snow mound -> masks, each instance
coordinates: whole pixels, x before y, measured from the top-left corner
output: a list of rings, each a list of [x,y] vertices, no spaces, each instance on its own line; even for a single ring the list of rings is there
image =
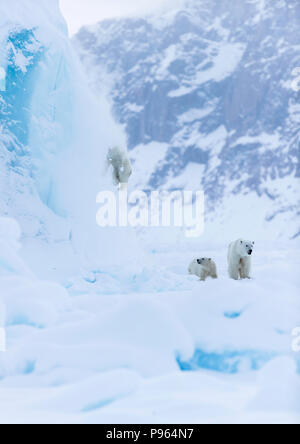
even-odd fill
[[[56,283],[44,282],[37,279],[23,261],[18,252],[20,247],[18,243],[20,236],[20,228],[16,221],[12,219],[0,218],[0,272],[1,306],[5,307],[5,325],[34,325],[40,328],[53,324],[57,319],[59,310],[67,309],[69,297],[65,289]]]
[[[300,404],[299,400],[300,386],[300,379],[296,374],[296,366],[294,361],[286,357],[281,357],[270,361],[259,374],[258,383],[259,388],[256,397],[251,402],[249,406],[252,409],[258,408],[270,411],[291,411],[300,412]]]

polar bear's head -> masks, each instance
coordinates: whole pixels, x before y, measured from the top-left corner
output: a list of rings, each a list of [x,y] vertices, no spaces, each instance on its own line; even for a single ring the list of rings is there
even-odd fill
[[[212,259],[210,258],[203,258],[201,259],[197,259],[198,266],[199,265],[206,266],[210,264],[212,261]]]
[[[251,256],[253,252],[255,242],[248,241],[244,240],[239,240],[238,243],[238,248],[240,256],[243,257]]]

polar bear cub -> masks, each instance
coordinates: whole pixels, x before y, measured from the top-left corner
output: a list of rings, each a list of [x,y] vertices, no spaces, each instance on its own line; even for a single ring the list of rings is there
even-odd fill
[[[200,259],[195,259],[190,265],[188,270],[190,275],[195,275],[199,277],[201,281],[205,281],[208,277],[212,277],[213,279],[217,279],[218,277],[217,272],[217,268],[215,262],[210,258],[204,258]]]
[[[251,269],[251,259],[254,248],[254,242],[239,239],[229,245],[228,254],[228,270],[230,278],[235,280],[244,279],[251,279],[250,275]]]
[[[114,147],[109,150],[107,157],[107,163],[112,166],[113,170],[113,181],[115,185],[127,184],[132,173],[132,166],[126,151],[118,147]]]

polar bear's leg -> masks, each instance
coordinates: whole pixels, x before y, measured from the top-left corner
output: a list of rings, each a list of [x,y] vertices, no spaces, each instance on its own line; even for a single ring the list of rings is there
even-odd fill
[[[218,276],[216,264],[213,263],[211,269],[211,277],[214,279],[218,279]]]
[[[229,264],[232,258],[232,254],[233,244],[230,244],[228,248],[228,255],[227,257],[228,261],[228,265]]]
[[[205,271],[204,267],[201,271],[200,281],[201,279],[201,281],[205,281],[207,278],[209,274],[207,271],[206,269]]]
[[[229,245],[228,252],[228,272],[231,279],[238,280],[239,278],[239,267],[237,262],[235,258],[234,257],[234,243],[233,243]]]
[[[242,279],[244,279],[244,261],[243,263],[244,259],[242,258],[241,257],[239,264],[239,277]]]
[[[239,270],[240,266],[238,261],[231,259],[230,258],[229,265],[229,270],[228,268],[230,278],[235,280],[239,280]]]
[[[251,271],[251,259],[250,257],[246,257],[242,259],[241,264],[241,278],[244,279],[251,279],[250,275]]]

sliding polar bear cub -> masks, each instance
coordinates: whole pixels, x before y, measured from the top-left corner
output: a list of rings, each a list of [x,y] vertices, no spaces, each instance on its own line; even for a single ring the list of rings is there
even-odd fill
[[[230,278],[235,280],[244,279],[250,279],[251,265],[251,257],[253,252],[254,246],[254,242],[253,242],[240,239],[230,244],[228,251],[228,269]]]
[[[108,165],[111,165],[113,169],[113,180],[115,185],[127,184],[132,173],[132,168],[131,163],[125,150],[118,147],[115,147],[110,149],[108,153],[107,158]]]
[[[215,262],[210,258],[204,258],[200,259],[195,259],[190,265],[188,270],[190,275],[195,275],[199,277],[201,281],[204,281],[209,277],[216,279],[218,278],[217,272],[217,268]]]

